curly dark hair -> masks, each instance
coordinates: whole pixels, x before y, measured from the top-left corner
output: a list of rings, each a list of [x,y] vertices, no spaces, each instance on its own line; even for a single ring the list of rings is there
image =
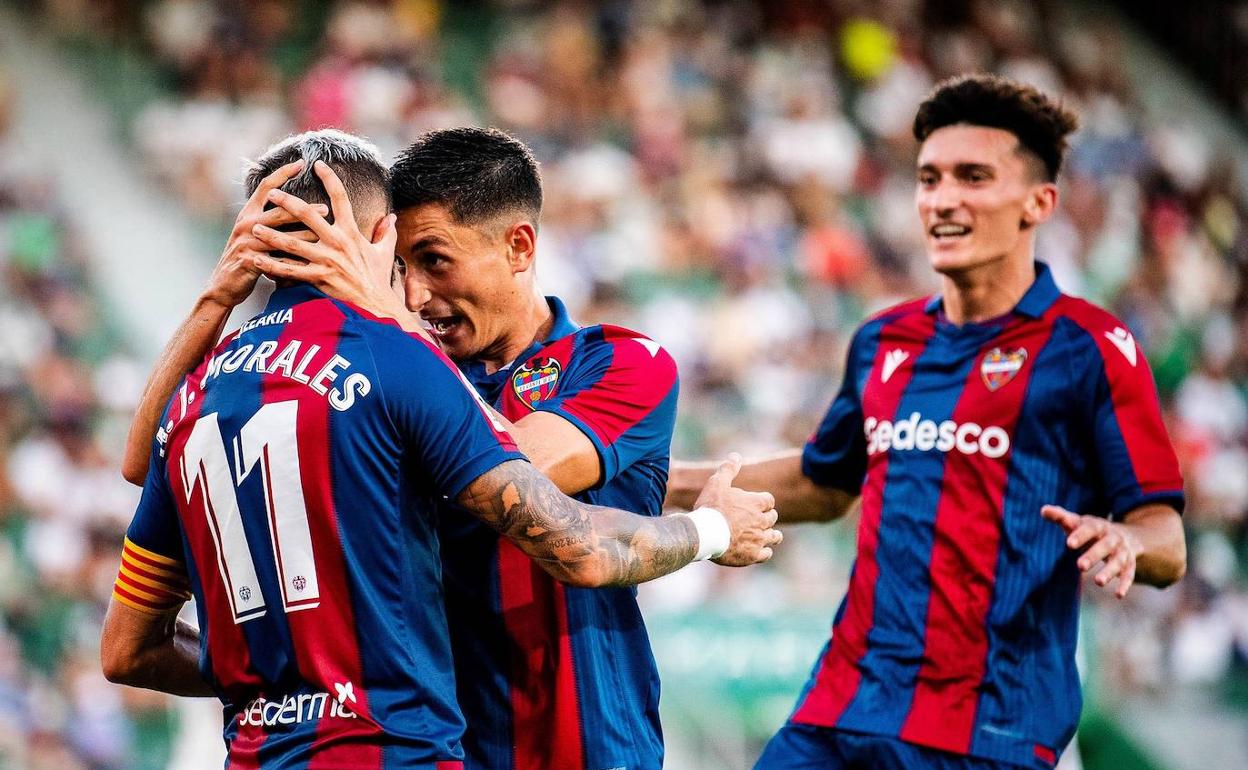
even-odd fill
[[[950,125],[964,124],[1002,129],[1011,132],[1017,137],[1022,148],[1036,157],[1043,165],[1048,182],[1056,180],[1067,148],[1067,137],[1079,126],[1076,114],[1034,87],[1005,77],[989,74],[974,74],[954,77],[938,83],[930,95],[919,107],[913,125],[913,135],[921,143],[937,130]]]

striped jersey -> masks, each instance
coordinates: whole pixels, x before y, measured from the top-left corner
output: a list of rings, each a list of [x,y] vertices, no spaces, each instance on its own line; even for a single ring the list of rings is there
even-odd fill
[[[141,502],[129,528],[115,597],[138,610],[160,612],[179,606],[189,588],[197,600],[201,633],[201,672],[223,701],[230,770],[367,770],[459,768],[464,723],[456,698],[436,531],[440,497],[456,495],[473,480],[504,461],[523,458],[450,361],[426,341],[301,284],[277,289],[265,311],[221,343],[181,385],[163,416]]]
[[[1073,734],[1082,704],[1075,655],[1080,574],[1062,528],[1040,517],[1041,506],[1052,503],[1077,512],[1119,517],[1146,503],[1163,503],[1183,510],[1182,479],[1163,424],[1152,376],[1140,348],[1122,322],[1089,303],[1060,293],[1046,265],[1037,262],[1037,279],[1010,314],[991,322],[955,326],[944,317],[940,297],[903,304],[879,314],[858,330],[850,346],[844,384],[803,454],[803,472],[814,482],[862,495],[857,556],[833,631],[791,718],[792,722],[895,737],[924,746],[1028,767],[1051,768]]]
[[[556,582],[511,543],[460,511],[445,517],[442,536],[447,600],[461,704],[469,726],[464,741],[467,770],[658,770],[663,754],[658,709],[659,681],[645,628],[632,588],[578,589]],[[509,367],[490,374],[476,361],[460,365],[483,397],[514,422],[537,410],[557,414],[578,427],[595,446],[603,468],[599,486],[576,496],[581,501],[657,517],[665,494],[678,385],[675,362],[658,344],[635,332],[612,326],[575,327],[559,299],[548,298],[555,321],[546,339],[531,346]]]

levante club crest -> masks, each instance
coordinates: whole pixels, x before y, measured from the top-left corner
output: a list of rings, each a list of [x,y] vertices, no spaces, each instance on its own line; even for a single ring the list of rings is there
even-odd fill
[[[512,384],[515,394],[520,401],[531,408],[537,403],[554,395],[561,372],[561,364],[554,357],[528,361],[516,371],[512,379]]]
[[[1022,348],[1004,353],[1000,348],[995,348],[986,354],[981,364],[981,375],[984,382],[989,391],[995,391],[1010,382],[1021,369],[1027,358],[1027,350]]]

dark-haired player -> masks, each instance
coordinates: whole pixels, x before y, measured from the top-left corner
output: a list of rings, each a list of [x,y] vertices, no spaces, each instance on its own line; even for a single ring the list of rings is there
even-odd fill
[[[103,671],[114,681],[186,695],[219,695],[224,703],[230,768],[338,768],[344,770],[447,770],[460,767],[463,720],[456,698],[436,532],[438,499],[448,497],[556,579],[581,587],[629,585],[659,576],[702,556],[737,565],[765,560],[777,539],[770,496],[731,488],[732,460],[709,486],[701,516],[652,518],[566,498],[517,452],[513,440],[453,365],[428,339],[300,282],[283,281],[262,313],[224,340],[183,380],[161,416],[141,502],[130,527],[102,638]],[[364,271],[386,281],[395,257],[388,173],[371,147],[341,132],[321,131],[294,137],[270,150],[248,177],[253,194],[239,219],[279,226],[294,220],[281,209],[265,212],[263,203],[294,194],[332,204],[333,224],[320,217],[311,223],[319,244],[354,243]],[[174,619],[192,591],[198,601],[201,636]],[[286,241],[302,246],[310,242],[289,234]]]
[[[807,447],[746,465],[737,483],[775,489],[785,520],[834,518],[861,496],[857,559],[832,634],[789,721],[767,745],[758,769],[1053,767],[1074,731],[1082,701],[1074,658],[1080,574],[1124,597],[1134,581],[1165,587],[1183,576],[1182,484],[1145,357],[1125,325],[1101,309],[1058,292],[1047,266],[1033,258],[1035,232],[1057,206],[1056,178],[1075,116],[1036,90],[1005,79],[980,75],[944,81],[920,107],[913,128],[918,142],[916,202],[931,265],[942,277],[943,293],[885,310],[867,321],[852,338],[842,387]],[[708,469],[677,463],[672,474],[673,501],[684,504]]]
[[[429,132],[407,149],[391,169],[398,242],[409,306],[418,307],[444,349],[483,396],[513,423],[511,432],[520,448],[561,490],[582,500],[657,517],[663,501],[677,392],[677,368],[668,353],[644,335],[614,326],[577,327],[558,298],[543,297],[535,287],[537,234],[543,194],[538,166],[526,146],[501,132],[475,127]],[[471,770],[658,770],[664,757],[658,709],[658,676],[642,618],[631,588],[591,590],[560,585],[494,532],[459,511],[450,511],[441,529],[445,582],[460,701],[469,725],[463,742]],[[265,271],[276,277],[297,278],[391,316],[405,312],[385,282],[370,281],[352,244],[301,244],[292,236],[264,230],[248,257],[269,249],[285,250],[309,261],[306,265],[265,259]],[[311,223],[319,216],[296,197],[278,201]],[[224,319],[219,306],[192,314],[205,328]],[[136,457],[144,448],[141,413],[136,419],[129,448]],[[254,282],[243,257],[223,269]],[[167,371],[184,351],[161,363]]]

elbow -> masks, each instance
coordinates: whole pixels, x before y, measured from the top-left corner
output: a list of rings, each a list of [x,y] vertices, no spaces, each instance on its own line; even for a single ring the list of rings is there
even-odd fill
[[[1160,588],[1165,588],[1178,582],[1186,575],[1187,567],[1186,549],[1181,545],[1177,552],[1168,559],[1155,585]]]
[[[1172,544],[1166,560],[1163,580],[1159,587],[1165,587],[1178,582],[1186,575],[1187,567],[1187,553],[1185,532],[1180,521],[1177,523],[1172,539]]]
[[[145,482],[147,469],[146,463],[140,462],[127,452],[122,463],[122,475],[127,482],[137,486],[143,486]]]
[[[1147,579],[1141,581],[1158,588],[1166,588],[1178,582],[1186,575],[1187,567],[1187,557],[1185,543],[1181,537],[1177,543],[1168,549],[1166,553],[1158,555],[1149,566]]]
[[[104,639],[101,644],[101,666],[104,677],[113,684],[129,685],[133,683],[136,671],[134,657],[128,654],[116,644],[110,644],[108,640]]]

